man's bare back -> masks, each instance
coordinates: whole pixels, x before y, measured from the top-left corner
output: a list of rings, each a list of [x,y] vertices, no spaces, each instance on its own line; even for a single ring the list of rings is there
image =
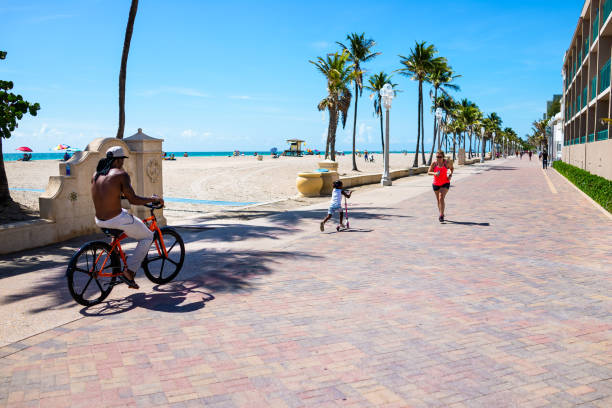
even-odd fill
[[[122,212],[121,201],[121,194],[123,190],[123,183],[126,178],[129,184],[129,176],[125,170],[116,168],[112,168],[107,175],[99,175],[96,181],[94,176],[92,179],[91,193],[95,208],[96,216],[99,220],[107,220],[113,218]]]

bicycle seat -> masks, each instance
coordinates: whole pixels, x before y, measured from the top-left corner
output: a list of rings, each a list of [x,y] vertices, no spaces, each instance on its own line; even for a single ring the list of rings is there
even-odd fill
[[[123,234],[123,230],[118,229],[102,228],[101,227],[102,232],[108,236],[110,237],[117,238],[122,234]]]

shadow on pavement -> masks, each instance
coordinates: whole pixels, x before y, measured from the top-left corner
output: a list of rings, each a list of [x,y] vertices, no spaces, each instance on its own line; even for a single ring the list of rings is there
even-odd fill
[[[153,288],[154,293],[136,293],[125,298],[109,300],[93,306],[84,308],[79,312],[85,316],[107,316],[125,313],[138,307],[154,311],[168,313],[183,313],[192,312],[205,307],[205,303],[215,299],[213,295],[202,290],[200,290],[198,282],[186,280],[174,282],[164,286],[158,285]]]
[[[498,166],[492,165],[492,166],[487,168],[486,170],[489,171],[496,170],[511,171],[515,171],[519,169],[515,167],[502,166]]]
[[[190,252],[187,245],[185,263],[174,285],[183,283],[183,288],[170,286],[170,294],[163,293],[163,289],[158,286],[153,290],[160,293],[147,294],[139,292],[129,296],[129,303],[121,301],[112,307],[119,308],[134,308],[130,304],[143,305],[153,301],[154,306],[158,301],[160,311],[165,306],[164,302],[169,302],[167,306],[171,308],[178,308],[182,303],[181,297],[200,288],[213,292],[250,292],[256,290],[256,286],[252,281],[261,276],[273,273],[272,265],[276,264],[281,259],[293,259],[302,258],[306,260],[319,258],[316,256],[300,252],[246,250],[216,250],[205,248]],[[41,295],[51,295],[52,299],[50,305],[46,302],[42,303],[40,307],[33,307],[26,312],[32,314],[48,311],[51,308],[68,308],[76,305],[69,293],[64,273],[56,273],[43,278],[36,284],[5,296],[0,299],[0,304],[8,304],[34,298]],[[144,274],[140,270],[137,275],[137,280],[144,280]],[[169,312],[178,312],[171,310],[165,310]],[[111,291],[110,298],[114,297]]]
[[[15,254],[4,255],[0,256],[0,279],[16,276],[20,275],[24,273],[39,271],[42,269],[50,269],[60,267],[65,269],[72,255],[86,242],[93,240],[104,240],[104,235],[99,234],[95,235],[89,235],[76,238],[42,247],[21,251]]]
[[[456,221],[445,219],[444,221],[445,223],[454,224],[464,225],[483,226],[490,226],[490,223],[486,222],[482,223],[472,222]]]

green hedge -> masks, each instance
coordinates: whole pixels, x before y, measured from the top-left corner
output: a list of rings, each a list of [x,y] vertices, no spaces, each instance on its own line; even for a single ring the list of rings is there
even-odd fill
[[[561,161],[554,161],[553,166],[556,170],[567,178],[571,182],[595,201],[608,211],[612,213],[612,181],[608,180],[604,178],[590,173],[584,170]]]

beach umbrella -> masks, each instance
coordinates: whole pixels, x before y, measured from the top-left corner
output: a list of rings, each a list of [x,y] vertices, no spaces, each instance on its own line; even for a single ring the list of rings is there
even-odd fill
[[[59,144],[55,147],[54,146],[54,150],[65,150],[70,148],[70,146],[69,145]]]
[[[32,152],[32,149],[28,148],[30,147],[23,146],[21,147],[19,147],[15,150],[19,151],[24,152]]]

